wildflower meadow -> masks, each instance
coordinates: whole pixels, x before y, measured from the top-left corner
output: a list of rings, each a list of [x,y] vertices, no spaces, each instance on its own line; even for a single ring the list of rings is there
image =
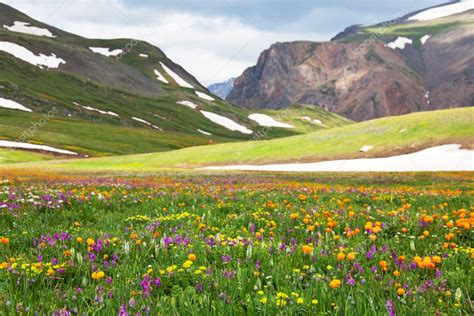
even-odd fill
[[[390,176],[367,176],[359,182],[342,177],[248,175],[170,176],[143,177],[133,176],[87,176],[43,175],[39,173],[4,175],[0,195],[0,314],[38,315],[357,315],[472,315],[473,273],[472,229],[474,224],[473,181],[471,174],[446,174],[419,179],[415,176],[400,176],[396,181]]]

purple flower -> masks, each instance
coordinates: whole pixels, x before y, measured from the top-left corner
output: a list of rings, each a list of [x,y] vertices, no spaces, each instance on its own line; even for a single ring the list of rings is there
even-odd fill
[[[142,288],[143,293],[143,297],[148,297],[151,293],[151,281],[149,276],[147,274],[142,281],[141,280],[140,284]]]
[[[346,278],[346,283],[351,286],[357,285],[356,284],[356,280],[350,275],[349,274]]]
[[[231,257],[230,255],[226,255],[221,257],[223,258],[222,259],[223,263],[226,263],[230,262],[231,258]]]
[[[127,309],[127,308],[126,304],[122,304],[118,313],[118,316],[128,316]]]
[[[396,316],[396,311],[394,307],[393,302],[391,300],[387,300],[386,302],[386,306],[388,313],[389,316]]]
[[[201,283],[197,283],[195,287],[196,292],[201,293],[203,290],[203,285]]]
[[[156,287],[161,287],[161,281],[159,277],[157,277],[154,282]]]

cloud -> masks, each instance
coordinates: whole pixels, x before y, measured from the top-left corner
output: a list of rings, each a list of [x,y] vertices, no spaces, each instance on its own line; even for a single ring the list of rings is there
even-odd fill
[[[240,75],[244,69],[255,64],[260,53],[275,42],[302,40],[320,41],[329,39],[347,26],[358,23],[379,22],[411,4],[413,0],[402,0],[388,4],[381,5],[373,0],[361,0],[356,3],[341,0],[333,1],[296,0],[292,1],[220,0],[165,0],[161,1],[109,0],[5,0],[5,2],[41,21],[82,36],[94,38],[135,38],[148,41],[162,49],[171,59],[180,64],[199,79],[204,85]],[[434,4],[441,1],[422,0],[418,3]],[[377,15],[377,9],[385,13]]]

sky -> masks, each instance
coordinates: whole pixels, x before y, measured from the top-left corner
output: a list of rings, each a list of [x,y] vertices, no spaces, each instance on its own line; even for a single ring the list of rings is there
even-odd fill
[[[174,61],[181,65],[206,85],[239,76],[246,68],[255,65],[261,52],[273,43],[300,40],[327,41],[350,25],[359,24],[370,24],[386,21],[413,11],[448,2],[448,0],[255,0],[72,0],[0,0],[36,19],[69,32],[91,38],[134,38],[147,41],[160,48]]]

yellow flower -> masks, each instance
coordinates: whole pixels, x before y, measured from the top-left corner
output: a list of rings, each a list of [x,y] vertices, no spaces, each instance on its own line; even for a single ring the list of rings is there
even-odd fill
[[[188,260],[183,264],[183,268],[187,268],[186,269],[190,268],[193,264],[193,262],[189,260]]]
[[[320,302],[316,299],[313,299],[312,302],[313,305],[316,305]]]
[[[89,246],[94,246],[95,245],[95,241],[91,238],[88,238],[86,241]]]
[[[281,307],[286,306],[287,303],[286,300],[277,300],[276,303],[277,306]]]
[[[300,297],[300,298],[297,299],[296,303],[299,304],[303,304],[304,303],[304,299]]]
[[[262,304],[266,304],[268,300],[266,297],[264,297],[260,299],[260,301]]]
[[[105,273],[102,271],[97,271],[92,273],[92,279],[97,280],[101,279],[105,277]]]

